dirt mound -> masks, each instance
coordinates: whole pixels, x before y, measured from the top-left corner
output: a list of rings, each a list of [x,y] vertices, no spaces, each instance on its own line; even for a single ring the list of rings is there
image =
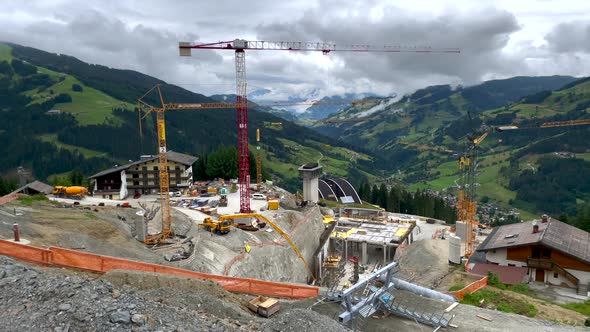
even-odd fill
[[[416,241],[404,249],[399,248],[395,259],[399,261],[400,271],[396,276],[400,278],[420,285],[426,287],[435,288],[444,276],[448,274],[449,270],[448,257],[448,241],[439,239],[429,240]]]

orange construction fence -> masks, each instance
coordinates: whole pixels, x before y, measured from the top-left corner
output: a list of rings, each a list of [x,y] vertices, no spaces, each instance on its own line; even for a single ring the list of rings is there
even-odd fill
[[[234,292],[285,298],[301,299],[318,297],[319,287],[263,281],[256,279],[232,277],[208,274],[177,268],[100,255],[55,247],[45,249],[4,240],[0,240],[0,254],[39,264],[67,267],[100,273],[104,273],[114,269],[153,272],[186,277],[212,280],[218,282],[224,289]]]
[[[463,300],[464,296],[468,294],[472,293],[486,286],[487,284],[488,278],[489,277],[485,276],[484,277],[468,285],[462,289],[461,290],[448,292],[450,294],[455,296],[459,301]]]

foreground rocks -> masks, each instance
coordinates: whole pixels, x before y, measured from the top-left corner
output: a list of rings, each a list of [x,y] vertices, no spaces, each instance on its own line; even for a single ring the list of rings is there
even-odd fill
[[[131,287],[116,289],[110,282],[102,280],[92,280],[83,275],[66,275],[59,273],[31,268],[0,255],[0,325],[3,331],[130,331],[247,331],[258,330],[257,324],[245,325],[231,319],[221,319],[206,312],[201,312],[170,304],[158,302],[161,298],[147,298]]]
[[[241,296],[227,292],[216,283],[210,281],[131,271],[113,271],[97,279],[95,275],[61,269],[43,268],[24,264],[0,255],[0,331],[45,331],[62,332],[85,331],[277,331],[343,331],[347,330],[332,319],[307,309],[290,309],[287,302],[284,309],[269,319],[259,317],[245,308],[245,301],[252,296]]]

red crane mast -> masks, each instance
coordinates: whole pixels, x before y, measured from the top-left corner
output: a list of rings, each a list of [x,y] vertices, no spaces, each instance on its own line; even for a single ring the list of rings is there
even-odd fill
[[[179,51],[181,56],[191,56],[191,49],[233,50],[235,53],[237,109],[238,144],[240,200],[240,213],[250,213],[250,178],[249,167],[248,130],[247,86],[246,77],[245,50],[272,50],[295,51],[321,51],[324,55],[334,51],[351,52],[373,52],[396,53],[460,53],[459,49],[453,48],[410,47],[398,46],[374,46],[362,44],[344,45],[339,45],[331,43],[315,42],[256,41],[249,41],[241,39],[236,39],[231,41],[224,41],[202,44],[197,44],[186,42],[179,42]]]

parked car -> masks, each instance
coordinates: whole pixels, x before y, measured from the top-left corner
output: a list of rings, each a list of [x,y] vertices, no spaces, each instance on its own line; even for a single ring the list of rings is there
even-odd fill
[[[182,192],[178,191],[176,191],[168,193],[170,194],[170,197],[180,197],[182,196]]]
[[[252,195],[252,199],[257,200],[266,200],[266,195],[258,193],[256,193]]]

